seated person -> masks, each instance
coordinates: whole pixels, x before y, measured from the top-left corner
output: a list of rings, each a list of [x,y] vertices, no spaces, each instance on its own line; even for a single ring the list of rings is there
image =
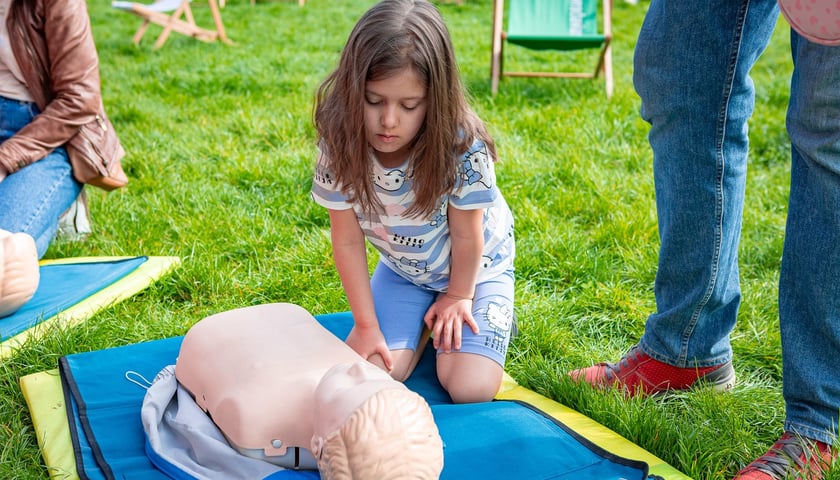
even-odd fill
[[[442,442],[429,406],[424,399],[374,365],[364,360],[347,345],[322,326],[303,308],[290,304],[268,304],[223,312],[203,319],[192,327],[184,338],[175,367],[175,375],[180,386],[191,393],[197,405],[209,415],[228,441],[240,454],[288,468],[318,468],[324,479],[363,478],[389,479],[408,478],[439,478],[443,463]]]
[[[0,319],[13,314],[33,296],[39,283],[40,275],[37,252],[34,239],[30,235],[23,233],[13,233],[0,229]]]
[[[119,163],[124,151],[105,112],[101,96],[99,63],[85,0],[45,1],[0,0],[0,137],[0,229],[27,233],[35,239],[38,257],[43,257],[59,228],[59,219],[63,218],[81,233],[89,229],[83,186],[87,183],[107,189],[117,188],[128,181]]]

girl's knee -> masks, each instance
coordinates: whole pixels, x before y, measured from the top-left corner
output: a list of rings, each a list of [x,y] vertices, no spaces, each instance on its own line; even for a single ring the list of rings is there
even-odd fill
[[[455,404],[488,402],[492,400],[498,392],[501,381],[497,382],[486,382],[482,384],[474,384],[470,385],[456,384],[448,387],[444,386],[453,402]]]
[[[403,349],[391,350],[393,364],[389,373],[392,378],[400,382],[405,382],[413,372],[422,354],[425,343],[416,350]],[[379,360],[373,362],[384,369],[384,362],[380,355],[372,355],[369,360],[376,358]]]
[[[408,378],[412,372],[407,365],[401,365],[397,364],[389,373],[392,378],[397,381],[401,382],[405,382]]]
[[[464,353],[438,355],[438,377],[443,387],[449,394],[454,403],[473,403],[490,401],[495,397],[501,385],[503,374],[503,367],[489,358],[474,354]]]

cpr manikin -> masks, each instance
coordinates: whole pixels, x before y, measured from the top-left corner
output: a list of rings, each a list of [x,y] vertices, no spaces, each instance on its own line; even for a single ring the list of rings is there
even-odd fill
[[[33,296],[37,288],[40,277],[37,251],[34,239],[26,233],[12,233],[0,229],[0,318],[13,314]]]
[[[232,446],[242,454],[288,468],[318,468],[323,479],[358,479],[439,478],[443,463],[443,446],[429,406],[423,398],[365,360],[321,325],[304,309],[293,304],[279,303],[242,308],[213,315],[195,324],[184,337],[175,367],[175,375],[179,383],[191,393],[199,407],[207,412]]]

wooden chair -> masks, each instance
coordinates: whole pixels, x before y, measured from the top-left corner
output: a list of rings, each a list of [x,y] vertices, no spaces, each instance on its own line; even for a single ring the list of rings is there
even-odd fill
[[[142,18],[143,22],[134,35],[132,40],[135,45],[139,44],[148,27],[152,23],[162,26],[163,30],[158,37],[154,45],[155,49],[161,48],[173,31],[182,34],[207,42],[218,41],[228,44],[232,43],[226,34],[216,0],[208,0],[208,4],[211,10],[215,25],[215,30],[199,27],[196,23],[190,6],[191,0],[157,0],[151,4],[145,4],[128,1],[116,1],[112,1],[112,7],[134,14]]]
[[[223,9],[226,3],[226,0],[219,0],[219,4]],[[305,3],[305,0],[297,0],[299,6],[303,7]],[[256,0],[250,0],[251,7],[252,6],[256,5]]]
[[[612,0],[602,0],[602,32],[598,26],[598,0],[508,0],[507,29],[504,29],[505,0],[494,0],[492,51],[491,62],[491,94],[497,93],[501,76],[533,77],[596,78],[603,72],[607,98],[613,94],[613,80],[611,46],[611,14]],[[504,43],[509,43],[533,50],[551,50],[568,51],[588,49],[598,50],[597,62],[594,71],[588,72],[549,71],[529,72],[507,72],[503,70]]]

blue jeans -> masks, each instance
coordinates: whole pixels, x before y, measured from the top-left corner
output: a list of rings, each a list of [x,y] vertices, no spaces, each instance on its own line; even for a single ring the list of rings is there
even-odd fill
[[[43,256],[56,233],[60,215],[67,210],[80,193],[83,185],[74,179],[66,150],[61,147],[55,149],[45,157],[9,175],[0,182],[0,229],[16,233],[23,232],[32,236],[35,240],[39,259]],[[30,122],[40,112],[34,104],[0,97],[0,142],[5,141]]]
[[[642,101],[642,117],[651,124],[649,138],[653,153],[655,189],[661,246],[654,290],[658,310],[649,317],[639,346],[653,358],[678,367],[700,367],[721,364],[733,358],[729,336],[735,324],[740,301],[738,258],[748,152],[747,122],[754,108],[754,86],[748,73],[768,43],[778,17],[776,0],[712,0],[703,2],[652,0],[638,39],[634,61],[634,83]],[[792,170],[788,214],[779,289],[779,303],[783,361],[783,389],[786,406],[786,430],[832,444],[836,438],[840,405],[840,374],[836,367],[840,352],[840,48],[812,44],[791,31],[791,47],[794,64],[787,126],[792,145]]]

